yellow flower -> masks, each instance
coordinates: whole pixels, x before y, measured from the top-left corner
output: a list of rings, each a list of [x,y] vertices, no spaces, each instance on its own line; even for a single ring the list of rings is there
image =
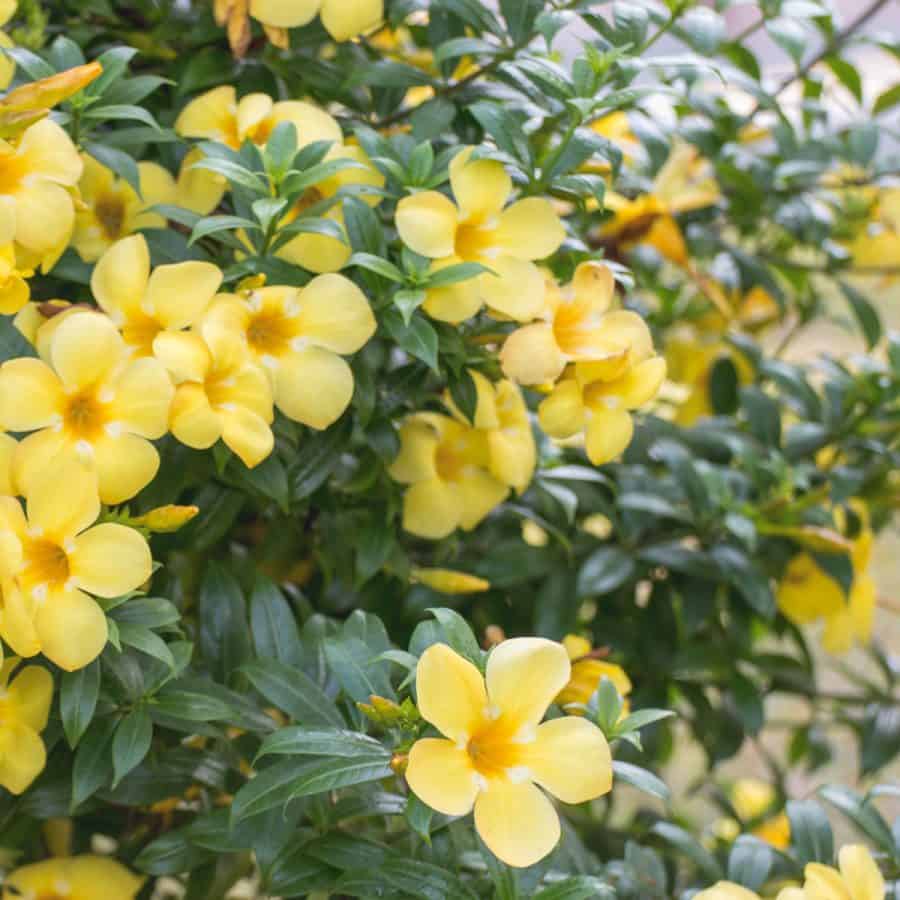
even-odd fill
[[[488,657],[485,677],[473,665],[444,644],[433,644],[421,657],[417,666],[416,685],[419,711],[445,738],[424,738],[412,745],[406,777],[411,788],[424,803],[446,815],[463,816],[474,808],[475,825],[482,840],[497,857],[508,865],[522,867],[534,864],[552,851],[560,837],[559,817],[542,789],[566,803],[583,803],[607,793],[612,787],[612,760],[603,732],[584,718],[567,716],[540,723],[547,709],[570,678],[570,664],[561,644],[539,638],[518,638],[501,642]]]
[[[19,492],[27,495],[41,480],[43,471],[62,457],[73,452],[95,467],[99,479],[100,499],[105,503],[120,503],[132,497],[152,480],[159,466],[158,452],[149,441],[164,435],[174,388],[163,366],[153,358],[129,361],[125,345],[112,322],[104,315],[79,309],[64,317],[49,342],[49,362],[28,357],[9,360],[0,367],[0,426],[14,432],[34,432],[20,442],[13,457],[13,476]]]
[[[470,424],[450,405],[456,417],[433,413],[418,413],[407,418],[400,429],[401,449],[389,470],[392,479],[411,486],[405,492],[403,504],[403,527],[412,534],[434,539],[444,538],[459,527],[469,532],[507,497],[511,488],[521,492],[529,483],[535,466],[536,452],[525,405],[518,388],[507,380],[494,385],[478,373],[472,373],[478,390],[478,400],[474,423]]]
[[[265,369],[272,383],[275,404],[289,418],[320,430],[329,427],[344,413],[352,398],[354,383],[350,366],[341,356],[357,352],[375,333],[376,323],[365,295],[348,279],[336,273],[315,277],[303,288],[280,286],[265,287],[239,294],[218,295],[209,310],[204,322],[239,336],[246,344],[253,359]]]
[[[85,855],[76,857],[52,859],[24,866],[10,873],[6,879],[3,900],[16,900],[20,898],[39,900],[94,900],[102,896],[104,900],[134,900],[144,881],[115,860],[97,856]]]
[[[657,393],[665,377],[666,361],[654,354],[652,338],[645,322],[635,313],[620,311],[608,314],[603,320],[606,352],[602,358],[569,366],[550,394],[539,406],[539,421],[544,431],[553,438],[566,439],[584,431],[587,456],[596,465],[611,461],[627,448],[633,435],[633,421],[630,412],[649,402]]]
[[[0,52],[0,90],[5,90],[11,82],[15,73],[15,63],[13,59],[4,53]],[[5,26],[14,15],[18,5],[17,0],[0,0],[0,27]],[[14,47],[14,43],[6,32],[0,31],[0,48],[8,49]]]
[[[318,14],[324,28],[335,41],[342,42],[349,40],[379,25],[384,15],[384,0],[250,0],[250,15],[262,23],[277,28],[290,28],[309,24]]]
[[[249,467],[256,466],[272,452],[275,441],[270,426],[273,420],[272,390],[266,372],[253,361],[245,343],[234,333],[212,325],[204,325],[198,333],[186,336],[185,340],[165,347],[160,356],[179,382],[171,408],[170,431],[180,442],[197,449],[208,449],[220,439]]]
[[[44,768],[47,754],[40,734],[46,726],[52,700],[53,686],[52,677],[46,669],[36,666],[22,668],[10,682],[10,677],[20,662],[19,658],[11,657],[0,666],[0,785],[17,796],[25,791]]]
[[[693,900],[760,900],[759,895],[754,892],[734,883],[725,881],[721,881],[711,887],[700,892],[694,896]]]
[[[562,641],[572,665],[570,679],[563,689],[557,696],[555,702],[561,706],[566,707],[571,704],[586,705],[604,677],[608,678],[622,697],[626,697],[631,692],[632,686],[630,679],[620,666],[598,659],[588,658],[593,648],[587,639],[570,633]],[[572,714],[583,715],[583,710],[573,709]],[[627,715],[628,707],[627,700],[622,712]]]
[[[621,351],[623,329],[642,331],[642,324],[634,321],[639,318],[634,312],[622,311],[608,312],[614,296],[614,280],[611,270],[602,263],[586,262],[577,267],[571,284],[561,290],[551,281],[548,285],[545,307],[540,321],[525,326],[512,333],[505,342],[500,357],[505,375],[522,384],[537,385],[554,381],[561,375],[567,364],[579,361],[594,361],[617,357]]]
[[[797,893],[797,900],[885,900],[886,890],[884,879],[868,848],[862,845],[846,845],[839,850],[839,870],[819,863],[809,863],[804,870],[805,880],[802,894]]]
[[[74,203],[71,192],[81,176],[82,162],[74,145],[64,130],[54,122],[45,119],[30,126],[15,143],[0,141],[0,242],[16,241],[17,253],[29,267],[40,264],[45,272],[50,269],[68,245],[74,226]]]
[[[429,291],[423,308],[433,317],[446,322],[458,323],[476,314],[483,304],[504,315],[520,321],[532,320],[542,310],[545,291],[544,277],[533,261],[552,255],[565,239],[564,229],[551,203],[543,198],[529,197],[506,206],[513,188],[511,179],[500,162],[484,159],[471,161],[473,148],[466,148],[456,156],[450,166],[450,183],[456,204],[438,191],[425,191],[403,198],[397,206],[396,225],[402,241],[413,251],[434,260],[433,270],[462,262],[479,262],[493,271],[472,279]]]
[[[900,188],[889,188],[879,192],[871,221],[863,233],[857,236],[850,246],[854,264],[861,267],[893,267],[900,266]]]
[[[100,513],[96,475],[74,458],[67,458],[41,473],[26,493],[26,510],[13,497],[0,498],[0,581],[4,586],[4,604],[0,621],[0,634],[19,656],[32,656],[41,652],[61,668],[71,671],[84,667],[99,655],[107,641],[107,622],[103,611],[91,595],[107,598],[115,598],[138,588],[152,573],[152,557],[146,541],[138,531],[116,523],[93,525]]]
[[[731,791],[731,801],[735,811],[743,822],[764,819],[753,828],[752,834],[779,849],[786,848],[790,842],[790,824],[786,814],[782,812],[772,815],[772,809],[776,799],[776,793],[772,785],[758,779],[747,778],[736,781]]]
[[[777,590],[778,605],[784,615],[796,624],[809,624],[820,619],[826,620],[821,643],[828,652],[839,654],[847,652],[855,640],[862,644],[868,644],[871,639],[876,598],[876,585],[868,570],[870,564],[874,537],[863,510],[861,532],[852,542],[853,581],[848,598],[838,583],[817,565],[814,558],[807,553],[797,554],[788,564]]]
[[[622,151],[624,160],[628,161],[640,144],[631,130],[627,114],[622,111],[615,111],[591,122],[589,126],[594,132],[605,138],[618,147]],[[583,171],[598,173],[608,173],[611,169],[610,164],[604,160],[597,162],[590,160],[581,167]]]
[[[138,162],[141,193],[140,197],[128,183],[86,154],[82,154],[84,170],[78,187],[84,205],[76,212],[75,227],[72,244],[86,262],[95,262],[116,241],[143,228],[166,228],[166,218],[154,212],[147,212],[147,208],[155,204],[171,204],[178,201],[175,180],[162,166],[151,162]]]
[[[119,329],[131,354],[139,358],[152,356],[162,348],[188,339],[185,330],[196,323],[207,309],[222,282],[222,273],[214,264],[197,261],[189,261],[156,267],[151,273],[149,252],[144,235],[134,235],[116,242],[101,256],[91,276],[91,288],[97,302]]]
[[[467,573],[441,568],[414,568],[411,573],[411,581],[423,584],[436,591],[450,595],[464,594],[488,591],[491,586],[489,581]]]
[[[2,431],[0,431],[0,496],[7,495],[14,495],[13,481],[12,476],[12,462],[16,446],[16,440]]]
[[[27,304],[30,297],[30,290],[26,279],[33,275],[33,270],[17,266],[15,247],[13,243],[0,244],[0,315],[12,315],[17,313]]]

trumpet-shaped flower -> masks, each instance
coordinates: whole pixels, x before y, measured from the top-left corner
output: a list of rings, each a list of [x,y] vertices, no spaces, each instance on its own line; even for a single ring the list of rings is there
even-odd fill
[[[401,449],[389,471],[392,478],[408,486],[403,499],[403,527],[412,534],[434,539],[444,538],[459,527],[467,531],[474,528],[509,495],[510,488],[522,492],[530,481],[535,466],[536,452],[525,405],[518,388],[507,380],[493,385],[478,373],[472,373],[479,393],[474,422],[470,424],[450,405],[453,417],[435,413],[418,413],[407,418],[400,429]]]
[[[874,612],[876,604],[876,585],[868,570],[870,564],[874,539],[865,511],[858,508],[862,522],[861,533],[852,541],[853,581],[848,597],[839,584],[819,566],[811,555],[805,552],[797,555],[789,562],[778,588],[776,596],[779,607],[784,615],[796,624],[808,624],[824,618],[825,625],[821,642],[828,652],[839,654],[847,652],[855,640],[864,645],[871,640]]]
[[[169,408],[174,390],[165,368],[155,359],[129,360],[126,348],[112,321],[102,314],[77,309],[62,320],[49,341],[49,362],[32,358],[9,359],[0,369],[0,425],[13,432],[34,432],[20,441],[13,457],[13,476],[18,492],[27,494],[40,482],[43,471],[64,456],[74,453],[94,466],[99,479],[100,499],[106,503],[119,503],[134,496],[154,477],[159,465],[158,453],[149,440],[160,438],[166,431]]]
[[[68,245],[73,231],[75,214],[72,190],[82,175],[82,162],[72,141],[61,127],[47,118],[30,126],[15,143],[0,141],[0,242],[16,241],[17,257],[30,267],[40,265],[46,271],[50,269]]]
[[[571,365],[539,408],[539,421],[544,431],[553,438],[566,439],[584,431],[587,455],[596,466],[615,458],[627,448],[633,435],[633,420],[630,412],[646,404],[655,396],[663,382],[666,370],[665,360],[653,353],[652,339],[644,320],[630,311],[617,311],[606,316],[605,338],[611,347],[605,358]]]
[[[220,439],[249,467],[257,465],[271,453],[275,442],[270,426],[273,419],[272,391],[265,371],[253,361],[245,343],[234,333],[208,324],[184,340],[165,342],[160,348],[160,355],[179,382],[171,408],[170,430],[177,439],[188,446],[198,449],[209,448]]]
[[[145,880],[134,875],[124,866],[112,859],[89,855],[75,857],[50,859],[18,868],[9,874],[4,883],[3,900],[18,898],[22,900],[95,900],[101,896],[106,900],[134,900]]]
[[[396,223],[401,239],[413,251],[434,260],[434,270],[462,262],[477,262],[492,270],[469,280],[429,290],[423,307],[435,319],[456,323],[473,316],[485,304],[492,310],[519,321],[528,321],[536,317],[543,307],[545,291],[544,277],[533,261],[549,256],[559,248],[565,237],[564,229],[550,202],[546,199],[531,197],[506,205],[512,191],[512,180],[501,163],[488,159],[471,160],[473,149],[467,148],[455,157],[450,167],[450,181],[455,203],[437,191],[424,191],[404,198],[397,206]]]
[[[277,28],[291,28],[308,24],[318,15],[324,28],[335,41],[342,42],[349,40],[375,27],[382,21],[384,14],[384,0],[250,0],[250,15],[265,25]]]
[[[539,321],[517,329],[506,340],[501,352],[501,361],[505,375],[521,384],[534,385],[557,381],[568,363],[605,359],[616,356],[621,351],[620,322],[628,328],[633,328],[633,313],[608,312],[614,296],[614,282],[611,270],[601,263],[589,262],[578,266],[571,284],[560,291],[552,280],[548,285],[545,308]]]
[[[211,306],[204,321],[239,336],[246,344],[251,355],[268,373],[273,387],[275,404],[289,418],[320,430],[328,427],[344,413],[352,397],[354,386],[352,371],[342,356],[356,352],[373,336],[377,325],[366,297],[348,278],[335,274],[325,274],[315,278],[302,288],[279,286],[264,287],[237,295],[219,295]]]
[[[586,706],[604,677],[609,679],[622,697],[627,697],[632,688],[631,680],[619,665],[589,656],[593,649],[589,641],[577,635],[567,635],[562,641],[571,663],[571,675],[569,681],[557,697],[555,702],[565,708],[572,704]],[[569,712],[576,714],[584,714],[579,708],[573,707]],[[627,700],[622,710],[625,715],[628,711]]]
[[[817,863],[809,863],[804,870],[805,879],[802,895],[798,894],[797,900],[885,900],[886,890],[884,878],[867,847],[860,845],[846,845],[840,849],[838,856],[839,869]]]
[[[197,261],[187,261],[158,267],[151,272],[149,251],[143,235],[133,235],[117,242],[105,252],[95,267],[91,279],[92,292],[99,305],[115,323],[132,355],[139,358],[153,356],[161,340],[170,343],[188,339],[184,330],[195,324],[206,310],[221,284],[223,274],[214,264]]]
[[[82,154],[84,170],[78,187],[83,204],[76,213],[72,245],[86,262],[95,262],[117,241],[141,229],[166,227],[166,218],[147,209],[154,204],[176,203],[177,191],[174,178],[160,165],[150,162],[138,162],[140,181],[140,197],[131,185],[88,155]]]
[[[21,668],[10,681],[21,660],[13,656],[0,665],[0,784],[13,794],[22,794],[45,767],[46,751],[40,735],[46,726],[52,700],[53,686],[52,677],[46,669],[36,666]]]
[[[0,636],[20,656],[32,656],[41,652],[61,668],[71,671],[87,666],[103,650],[108,636],[106,616],[93,597],[113,598],[137,589],[152,573],[152,557],[145,538],[136,530],[112,522],[93,525],[101,512],[96,475],[76,459],[69,458],[42,472],[26,493],[25,511],[17,500],[9,497],[0,498],[0,581],[4,586],[4,602],[0,624]]]
[[[0,315],[12,315],[17,313],[27,304],[30,297],[30,289],[26,280],[33,275],[33,270],[26,268],[20,268],[17,264],[15,246],[12,242],[0,245]]]
[[[570,663],[561,644],[539,638],[516,638],[500,643],[489,656],[484,678],[475,666],[444,644],[431,645],[419,660],[415,679],[420,714],[445,737],[419,739],[411,748],[406,776],[412,790],[423,802],[446,815],[463,816],[474,808],[476,830],[489,849],[506,864],[519,867],[532,865],[552,851],[560,837],[559,817],[544,791],[567,803],[582,803],[607,793],[612,787],[612,762],[608,744],[600,729],[584,718],[567,716],[540,723],[548,708],[570,678]]]

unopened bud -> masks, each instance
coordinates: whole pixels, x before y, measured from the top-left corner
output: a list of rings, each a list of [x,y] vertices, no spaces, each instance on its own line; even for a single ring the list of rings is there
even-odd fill
[[[0,102],[0,119],[4,119],[8,115],[23,114],[31,112],[43,113],[75,94],[96,79],[104,71],[99,61],[71,68],[51,76],[24,85],[8,93]]]
[[[153,510],[131,520],[131,524],[145,528],[152,532],[159,533],[171,533],[177,531],[198,515],[200,509],[196,506],[185,506],[167,505]]]
[[[483,592],[489,590],[491,586],[489,581],[470,574],[448,569],[434,568],[417,568],[412,570],[411,580],[416,583],[421,583],[434,590],[449,595],[475,593]]]
[[[400,754],[398,753],[393,756],[390,762],[391,769],[398,775],[404,775],[407,768],[409,760],[408,754]]]

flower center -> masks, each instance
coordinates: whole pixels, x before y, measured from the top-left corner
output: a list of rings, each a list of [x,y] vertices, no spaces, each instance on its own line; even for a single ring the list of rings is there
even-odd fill
[[[28,593],[41,586],[62,586],[68,581],[70,573],[68,557],[64,549],[54,542],[43,538],[26,540],[23,546],[24,568],[20,576],[20,581],[24,590]]]
[[[254,315],[249,324],[247,331],[248,343],[255,353],[261,356],[269,355],[274,357],[278,357],[286,353],[290,348],[290,341],[295,335],[294,323],[287,317],[277,312],[264,312]]]
[[[15,193],[28,171],[27,161],[24,157],[13,152],[0,155],[0,195]]]
[[[439,478],[443,481],[456,481],[460,479],[467,462],[455,446],[444,444],[440,444],[436,452],[435,465]]]
[[[64,426],[67,431],[77,439],[92,441],[99,437],[107,420],[107,416],[102,404],[98,401],[93,391],[76,394],[69,398],[63,414]]]
[[[476,731],[467,743],[466,750],[476,771],[485,778],[502,777],[512,769],[523,765],[525,744],[513,741],[514,736],[508,724],[502,719],[489,720]]]
[[[126,213],[124,200],[118,193],[108,192],[97,200],[94,211],[96,217],[108,239],[116,240],[123,236],[123,229]]]
[[[156,337],[163,329],[162,325],[155,319],[145,314],[141,313],[122,324],[122,335],[126,343],[136,351],[139,356],[153,356],[153,343]]]
[[[485,256],[494,245],[494,230],[480,225],[463,224],[457,227],[455,242],[455,251],[457,256],[466,261],[476,261],[481,257]]]

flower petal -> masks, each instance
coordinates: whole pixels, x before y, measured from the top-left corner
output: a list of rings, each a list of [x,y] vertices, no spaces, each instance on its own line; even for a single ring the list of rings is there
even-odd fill
[[[583,429],[585,422],[585,410],[580,387],[574,379],[566,378],[557,384],[550,395],[541,402],[538,409],[539,422],[543,430],[551,437],[561,439],[570,437]]]
[[[64,398],[59,378],[45,363],[38,359],[22,357],[5,362],[0,368],[0,426],[12,431],[29,431],[51,425],[59,420]]]
[[[136,589],[152,575],[152,557],[146,539],[135,529],[115,523],[103,523],[87,530],[76,538],[74,549],[68,554],[70,573],[78,587],[94,595],[106,598],[117,597]]]
[[[519,259],[528,260],[542,259],[555,253],[565,239],[565,230],[552,204],[544,198],[532,197],[515,202],[501,214],[496,232],[496,242],[506,253]]]
[[[169,172],[159,164],[147,161],[138,162],[140,180],[142,204],[142,209],[157,204],[177,204],[177,189],[175,180]],[[157,213],[146,212],[142,211],[135,216],[131,224],[132,229],[151,228],[165,228],[166,224],[165,218]]]
[[[43,604],[38,607],[35,616],[35,627],[39,637],[44,655],[66,671],[73,671],[84,667],[94,660],[102,651],[108,637],[106,616],[95,600],[79,590],[64,590],[51,593]]]
[[[455,238],[459,215],[457,207],[445,196],[435,191],[425,191],[403,198],[398,204],[395,222],[402,241],[412,250],[427,257],[438,259],[452,255],[454,251]]]
[[[632,367],[622,379],[616,385],[615,394],[626,409],[637,409],[649,403],[658,393],[666,377],[666,360],[662,357],[652,357]]]
[[[597,726],[581,717],[567,716],[539,724],[534,744],[527,745],[527,751],[523,764],[527,766],[535,782],[565,803],[580,803],[597,798],[611,790],[613,776],[610,749],[605,737]]]
[[[203,382],[212,362],[208,347],[202,337],[195,333],[162,331],[153,340],[153,351],[156,358],[171,375],[177,383],[188,381]]]
[[[90,526],[99,517],[100,509],[96,475],[74,457],[65,457],[54,467],[38,475],[28,487],[26,498],[27,517],[30,526],[40,528],[46,538],[62,542],[75,536]]]
[[[12,480],[18,494],[27,495],[33,483],[70,448],[70,444],[64,433],[51,429],[46,429],[36,432],[21,440],[15,450],[13,457]]]
[[[490,702],[506,719],[522,728],[537,726],[556,696],[565,686],[569,680],[571,668],[567,653],[562,644],[542,638],[513,638],[498,645],[489,656],[486,671],[487,692]]]
[[[105,895],[116,900],[134,900],[141,888],[145,879],[135,875],[123,865],[110,858],[88,855],[82,855],[68,860],[68,869],[65,879],[69,885],[73,897],[87,897],[102,884]]]
[[[68,242],[73,231],[75,218],[72,198],[64,186],[47,181],[39,181],[29,185],[16,196],[16,241],[28,250],[39,255],[50,254],[57,256]],[[48,268],[46,259],[43,268]]]
[[[359,350],[375,333],[376,323],[368,301],[363,293],[353,282],[341,275],[325,274],[312,279],[300,292],[299,334],[314,344],[340,354],[350,354]]]
[[[430,645],[421,656],[416,669],[416,691],[418,707],[423,717],[449,739],[457,744],[466,742],[483,721],[487,708],[487,698],[484,679],[476,667],[443,642]]]
[[[805,881],[804,888],[807,896],[817,900],[854,900],[839,872],[830,866],[818,863],[808,863],[804,869]]]
[[[186,328],[194,324],[208,306],[222,282],[222,272],[214,264],[191,260],[184,262],[156,267],[150,276],[143,302],[144,311],[154,317],[168,329],[175,330]]]
[[[346,41],[377,26],[383,20],[383,0],[356,0],[352,3],[348,3],[344,0],[323,0],[320,16],[323,25],[334,40],[340,42]]]
[[[280,28],[292,28],[307,24],[314,18],[319,11],[323,0],[250,0],[250,16],[267,25]]]
[[[0,495],[10,496],[16,493],[13,486],[12,471],[12,463],[13,457],[16,447],[16,441],[7,434],[0,432]]]
[[[170,431],[182,443],[195,449],[208,449],[222,436],[222,426],[219,416],[212,410],[203,387],[199,385],[186,383],[177,388],[170,412]]]
[[[272,120],[276,123],[288,120],[296,126],[298,150],[312,143],[322,141],[330,141],[337,145],[342,143],[343,137],[340,126],[331,115],[313,104],[302,101],[282,101],[275,104],[272,113]]]
[[[585,436],[585,447],[589,458],[594,465],[601,465],[618,457],[630,444],[634,431],[633,418],[627,410],[618,408],[614,409],[603,408],[599,410],[594,410],[588,424]]]
[[[346,242],[330,235],[303,233],[290,240],[277,251],[278,257],[317,274],[338,272],[346,265],[352,254],[351,248]],[[326,218],[335,218],[326,214]]]
[[[99,313],[80,312],[66,318],[55,331],[50,347],[52,365],[66,389],[86,389],[103,380],[124,355],[124,344],[118,331],[109,317]]]
[[[181,136],[197,138],[206,138],[218,140],[231,146],[236,138],[234,131],[234,122],[236,111],[236,91],[234,86],[224,85],[205,92],[186,105],[177,118],[175,125],[176,132]]]
[[[457,324],[475,315],[483,306],[479,278],[475,277],[459,282],[427,290],[423,308],[432,318],[453,324]],[[462,262],[458,257],[451,256],[434,262],[431,267],[432,272]]]
[[[478,833],[491,852],[506,864],[515,867],[526,867],[534,864],[552,852],[559,840],[561,832],[558,815],[549,800],[537,787],[529,783],[516,784],[498,779],[491,781],[489,788],[478,795],[475,804],[475,823]]]
[[[473,529],[495,508],[506,499],[509,492],[507,485],[482,469],[476,469],[465,474],[452,488],[457,491],[461,504],[459,525],[466,531]]]
[[[91,291],[99,306],[119,324],[139,314],[150,273],[150,260],[149,251],[145,238],[141,235],[132,235],[113,244],[97,263],[91,277]]]
[[[405,421],[401,426],[399,434],[401,444],[399,453],[388,470],[391,477],[400,483],[411,484],[437,477],[436,462],[436,454],[439,443],[439,436],[434,428],[427,422],[414,417]]]
[[[125,433],[115,437],[106,436],[94,444],[94,463],[98,476],[100,497],[103,503],[113,505],[129,500],[152,481],[158,471],[160,462],[157,450],[149,441],[137,435]]]
[[[342,415],[349,405],[353,394],[354,384],[352,372],[345,360],[328,350],[315,347],[310,347],[285,357],[279,362],[275,380],[275,398],[277,407],[290,418],[320,430],[329,427]]]
[[[403,529],[418,536],[433,539],[438,539],[448,536],[459,526],[462,515],[462,500],[455,487],[437,478],[421,481],[413,485],[405,492],[403,500]]]
[[[531,262],[508,255],[486,260],[493,273],[484,273],[478,277],[479,290],[483,301],[493,310],[518,321],[527,322],[537,318],[543,309],[546,293],[546,281],[539,268]]]
[[[49,671],[39,666],[28,666],[18,672],[7,689],[7,700],[12,711],[13,718],[39,733],[46,727],[53,696],[53,680]]]
[[[885,882],[881,872],[867,847],[863,845],[844,845],[839,852],[839,864],[841,874],[849,887],[852,900],[882,900],[885,896]]]
[[[236,116],[238,138],[241,142],[250,137],[255,130],[271,112],[273,107],[273,100],[267,95],[260,92],[255,92],[242,97],[237,105]]]
[[[566,362],[558,347],[552,326],[548,323],[535,323],[518,329],[508,336],[500,353],[501,365],[506,376],[523,385],[532,385],[555,381],[563,372]]]
[[[503,164],[495,160],[482,159],[469,162],[474,148],[468,147],[456,155],[450,165],[450,180],[452,191],[460,210],[460,219],[468,224],[485,224],[500,215],[512,190],[512,181]]]
[[[416,741],[410,751],[408,767],[405,774],[408,784],[417,797],[430,807],[446,815],[457,816],[465,815],[471,811],[477,794],[476,775],[468,753],[450,740],[427,738]]]
[[[611,269],[603,263],[592,261],[582,263],[576,268],[571,284],[576,301],[587,303],[594,312],[606,312],[609,308],[615,295],[615,280]]]
[[[180,167],[176,185],[177,203],[183,207],[204,216],[212,212],[220,203],[228,187],[227,180],[221,175],[206,169],[193,167],[203,156],[202,151],[193,147],[185,156]]]
[[[730,882],[720,881],[711,887],[695,895],[693,900],[759,900],[758,895],[744,887]],[[782,900],[782,895],[779,893],[779,900]]]
[[[34,600],[18,589],[12,581],[8,581],[0,587],[3,603],[0,613],[0,635],[13,652],[22,657],[32,657],[41,652],[41,643],[34,626]]]
[[[161,438],[167,431],[170,406],[174,395],[174,388],[163,364],[154,358],[141,358],[128,365],[114,385],[115,395],[111,408],[111,415],[129,431],[142,437],[153,440]],[[181,335],[168,335],[174,338]]]
[[[83,163],[75,146],[64,129],[52,119],[45,118],[28,128],[22,136],[17,149],[20,156],[26,157],[30,168],[41,177],[70,188],[79,182],[83,170]]]
[[[488,444],[490,452],[490,470],[493,477],[505,485],[508,485],[520,493],[524,491],[532,479],[536,463],[536,447],[530,427],[497,429],[488,433]]]
[[[246,407],[236,406],[235,408],[222,411],[222,438],[226,445],[237,455],[248,468],[252,468],[267,458],[274,448],[274,436],[268,423],[259,415]]]
[[[14,795],[21,795],[44,769],[46,762],[46,751],[42,740],[36,731],[24,724],[10,723],[0,730],[0,784]]]

